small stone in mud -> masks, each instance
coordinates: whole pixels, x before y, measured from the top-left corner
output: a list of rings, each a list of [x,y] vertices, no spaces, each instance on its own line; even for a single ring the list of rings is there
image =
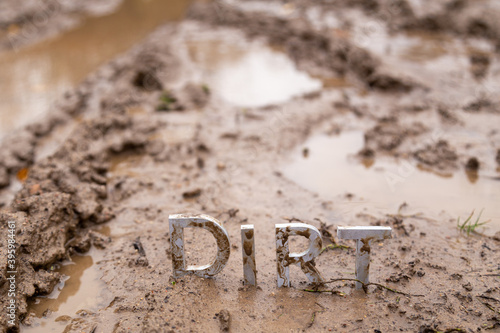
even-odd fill
[[[201,195],[202,191],[200,188],[190,191],[187,191],[183,193],[183,198],[186,199],[190,199],[198,197]]]
[[[480,163],[475,157],[471,157],[467,162],[465,166],[465,167],[467,170],[476,171],[479,169]]]
[[[230,325],[231,319],[229,311],[225,310],[221,310],[216,316],[219,320],[221,331],[228,332],[230,328]]]
[[[204,143],[201,143],[197,145],[196,148],[198,151],[207,153],[211,151],[210,150]]]

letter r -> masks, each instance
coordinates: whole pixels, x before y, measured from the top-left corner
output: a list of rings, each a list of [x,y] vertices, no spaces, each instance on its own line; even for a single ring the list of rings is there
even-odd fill
[[[290,287],[289,267],[292,263],[298,265],[311,282],[319,283],[325,281],[316,268],[314,262],[314,258],[320,254],[322,247],[322,240],[320,232],[313,226],[302,223],[290,223],[288,224],[275,224],[276,234],[277,278],[278,287]],[[289,253],[288,237],[294,235],[306,236],[310,241],[309,249],[301,253]]]

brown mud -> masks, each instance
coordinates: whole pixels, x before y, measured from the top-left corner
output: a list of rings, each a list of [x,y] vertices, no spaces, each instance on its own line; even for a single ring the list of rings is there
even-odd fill
[[[6,238],[8,221],[15,221],[17,248],[17,326],[8,328],[5,313],[0,316],[1,331],[70,332],[197,332],[218,331],[459,332],[494,331],[500,328],[499,252],[500,238],[500,176],[499,23],[500,7],[493,1],[446,1],[428,6],[426,1],[370,1],[214,2],[193,4],[182,21],[164,24],[120,56],[123,44],[108,54],[109,60],[56,100],[42,117],[26,125],[25,116],[2,128],[0,147],[0,234]],[[388,287],[368,286],[367,293],[354,290],[354,281],[334,281],[316,291],[298,267],[290,268],[291,288],[276,288],[275,223],[308,222],[323,232],[325,249],[313,264],[326,280],[354,277],[355,241],[335,242],[337,225],[385,225],[393,227],[393,239],[371,244],[370,280]],[[225,270],[209,280],[192,275],[173,280],[167,215],[178,213],[208,214],[221,221],[229,234],[231,254]],[[19,56],[47,42],[48,30],[62,38],[75,32],[76,26],[60,27],[66,12],[83,16],[103,9],[89,1],[87,7],[62,11],[24,47],[19,43]],[[240,225],[254,224],[258,287],[243,286]],[[215,240],[207,231],[191,230],[185,234],[187,264],[205,264],[216,254]],[[29,2],[5,1],[0,16],[0,29],[19,29],[34,12]],[[0,305],[7,305],[7,239],[0,241]],[[473,210],[489,223],[469,235],[457,229],[457,217],[463,222]],[[299,252],[307,247],[301,236],[289,237],[291,252]],[[86,290],[98,300],[88,303],[80,290]],[[7,47],[0,59],[14,57]]]

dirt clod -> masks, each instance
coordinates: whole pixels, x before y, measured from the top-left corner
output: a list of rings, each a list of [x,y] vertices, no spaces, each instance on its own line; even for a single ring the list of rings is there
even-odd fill
[[[229,311],[224,309],[225,310],[222,310],[216,315],[218,318],[220,326],[221,331],[225,332],[229,332],[230,331],[231,317]]]

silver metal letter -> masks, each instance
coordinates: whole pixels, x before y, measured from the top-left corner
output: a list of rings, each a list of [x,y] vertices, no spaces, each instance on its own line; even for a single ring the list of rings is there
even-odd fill
[[[254,226],[255,225],[241,225],[241,231],[242,253],[243,262],[244,284],[256,286],[257,284],[257,274],[255,256]]]
[[[278,287],[290,287],[289,270],[289,265],[294,264],[299,265],[301,269],[311,282],[320,283],[324,281],[324,279],[316,268],[313,260],[320,254],[322,247],[322,240],[320,232],[313,226],[302,223],[290,223],[286,224],[275,224],[276,234],[276,245],[277,267],[277,281]],[[289,253],[288,237],[296,235],[304,236],[310,240],[309,249],[301,253]]]
[[[189,215],[180,214],[176,215],[169,215],[170,238],[173,269],[173,276],[176,278],[191,273],[201,277],[210,277],[219,273],[225,267],[230,255],[230,246],[229,237],[226,231],[216,219],[207,215]],[[207,265],[199,266],[191,266],[185,267],[184,244],[184,228],[188,227],[198,227],[207,230],[213,234],[216,240],[217,246],[217,253],[213,262]]]
[[[391,238],[392,228],[379,226],[365,226],[343,227],[338,226],[337,234],[340,239],[353,239],[357,240],[356,251],[356,270],[355,268],[356,279],[361,281],[366,284],[369,283],[369,275],[370,259],[371,245],[372,241],[382,241],[380,240]],[[363,284],[356,282],[356,289],[363,289]]]

